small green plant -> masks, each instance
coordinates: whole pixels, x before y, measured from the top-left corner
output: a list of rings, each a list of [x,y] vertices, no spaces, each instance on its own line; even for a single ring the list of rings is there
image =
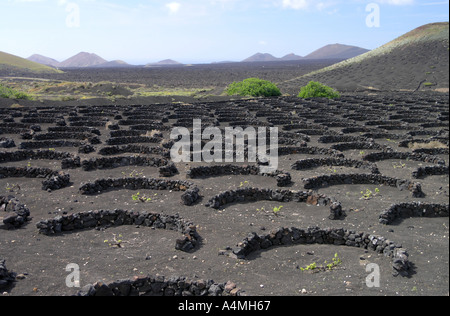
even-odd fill
[[[273,208],[273,212],[277,217],[278,215],[282,209],[283,207],[284,206],[278,206],[280,207],[275,207]]]
[[[393,166],[394,169],[400,169],[398,168],[402,169],[406,167],[406,164],[401,162],[400,163],[396,164],[398,163],[394,163]]]
[[[364,194],[364,191],[360,191],[362,192],[360,193],[364,195],[360,198],[366,200],[370,200],[373,196],[373,192],[370,190],[368,188]]]
[[[379,195],[380,194],[380,190],[381,189],[377,188],[375,189],[375,193],[369,189],[368,189],[364,192],[365,191],[361,191],[362,197],[361,196],[360,200],[370,200],[375,197]]]
[[[137,193],[133,195],[132,196],[133,201],[139,201],[140,196],[140,192]]]
[[[364,156],[365,155],[365,151],[360,151],[359,154],[360,156]]]
[[[7,192],[11,193],[15,192],[19,192],[21,189],[19,185],[17,184],[13,184],[7,183],[6,187],[5,188]]]
[[[311,264],[304,268],[300,268],[302,272],[303,271],[313,271],[317,269],[317,265],[315,262]]]
[[[330,271],[342,264],[342,260],[339,257],[337,253],[336,253],[332,259],[332,263],[327,264],[327,261],[324,262],[324,265],[318,266],[316,262],[313,263],[305,267],[300,267],[301,272],[302,271],[310,271],[314,273],[319,272],[326,271]]]
[[[332,263],[328,264],[327,265],[328,270],[332,270],[334,268],[338,266],[343,263],[342,262],[340,258],[339,259],[337,252],[332,260]],[[326,265],[326,262],[325,263]]]
[[[113,239],[112,241],[106,240],[104,240],[104,243],[106,243],[111,247],[123,248],[123,243],[125,242],[121,239],[124,237],[120,234],[118,236],[115,234],[113,234]]]
[[[143,203],[147,203],[152,201],[153,200],[145,195],[141,196],[140,192],[137,193],[133,195],[132,196],[133,201],[134,201],[138,202],[139,201]]]
[[[240,188],[244,187],[244,186],[249,184],[249,181],[243,181],[245,182],[240,182],[240,187],[239,185]]]
[[[321,98],[336,99],[341,97],[340,93],[334,89],[323,84],[318,82],[311,81],[304,87],[302,87],[298,97],[303,98]]]
[[[122,174],[125,178],[127,176],[131,178],[143,177],[144,175],[144,173],[142,172],[139,173],[138,171],[134,170],[132,171],[128,174],[124,172],[122,172]]]
[[[256,97],[263,97],[282,96],[281,92],[277,86],[271,82],[257,78],[249,78],[239,82],[234,82],[227,87],[226,93],[229,95],[249,96]]]

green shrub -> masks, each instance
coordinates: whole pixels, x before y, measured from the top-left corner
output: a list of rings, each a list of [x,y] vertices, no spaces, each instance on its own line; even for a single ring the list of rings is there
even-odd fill
[[[269,81],[263,80],[256,78],[249,78],[239,82],[234,82],[228,86],[227,91],[227,95],[251,96],[256,97],[263,97],[280,96],[282,95],[278,87],[274,84]]]
[[[327,86],[318,82],[310,81],[307,86],[301,88],[301,90],[298,96],[298,97],[303,98],[326,98],[333,99],[340,98],[340,96],[339,92],[330,87]]]
[[[32,97],[25,93],[21,92],[15,90],[0,84],[0,98],[20,99],[23,100],[32,100]]]

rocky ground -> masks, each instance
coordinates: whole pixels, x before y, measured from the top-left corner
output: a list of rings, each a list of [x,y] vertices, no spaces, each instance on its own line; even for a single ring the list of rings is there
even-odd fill
[[[375,95],[348,94],[337,100],[302,100],[292,97],[246,100],[223,99],[198,102],[133,103],[129,100],[123,104],[96,103],[89,106],[78,102],[52,104],[27,102],[14,107],[5,100],[1,109],[0,196],[4,197],[0,210],[0,283],[3,295],[75,295],[80,289],[66,286],[66,279],[72,271],[65,268],[74,263],[80,268],[80,288],[99,281],[109,284],[114,281],[155,275],[197,286],[192,294],[219,293],[220,286],[211,286],[207,280],[228,289],[227,295],[287,296],[296,295],[448,295],[449,235],[448,208],[448,95],[424,93],[387,93]],[[254,162],[213,164],[223,166],[197,177],[192,168],[213,166],[206,163],[174,163],[177,173],[173,173],[169,154],[171,129],[176,126],[191,127],[193,118],[200,118],[206,124],[223,128],[230,126],[279,126],[279,155],[278,174],[263,176],[253,171],[260,167]],[[368,287],[366,281],[373,263],[380,268],[380,287]],[[181,182],[183,186],[144,186],[141,178]],[[184,290],[157,287],[152,294],[171,293]],[[198,188],[199,197],[185,199],[186,190]],[[386,223],[380,215],[391,209],[395,210],[387,218],[394,219]],[[181,218],[186,225],[173,224],[168,218]],[[123,210],[121,218],[105,211]],[[86,185],[96,189],[85,195]],[[118,179],[128,179],[125,186]],[[323,181],[310,181],[320,176]]]

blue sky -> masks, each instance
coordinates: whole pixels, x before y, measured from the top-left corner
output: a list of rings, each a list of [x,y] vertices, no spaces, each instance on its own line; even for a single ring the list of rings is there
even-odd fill
[[[325,45],[339,43],[374,49],[425,23],[449,21],[449,1],[435,0],[352,0],[348,1],[330,0],[126,0],[2,0],[0,8],[0,50],[23,57],[38,53],[62,61],[82,51],[95,53],[108,60],[120,59],[133,64],[144,64],[170,58],[185,63],[204,63],[227,60],[240,61],[257,52],[269,53],[279,57],[292,53],[304,56]],[[374,3],[379,10],[379,25],[370,28],[366,22],[368,16],[377,13],[371,9]]]

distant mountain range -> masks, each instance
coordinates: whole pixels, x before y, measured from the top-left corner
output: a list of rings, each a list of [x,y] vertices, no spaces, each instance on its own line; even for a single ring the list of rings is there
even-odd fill
[[[347,59],[355,57],[363,54],[370,51],[359,47],[340,44],[332,44],[323,47],[304,57],[296,55],[292,53],[280,58],[274,57],[273,55],[265,53],[258,53],[242,61],[243,62],[264,62],[285,61],[289,61],[309,59]]]
[[[280,58],[274,57],[273,55],[266,53],[258,53],[242,61],[243,62],[266,62],[283,61],[287,61],[300,60],[304,59],[304,57],[296,55],[292,53]]]
[[[37,54],[35,54],[26,59],[44,65],[55,68],[113,68],[136,67],[140,67],[138,66],[129,64],[124,61],[120,60],[108,61],[97,55],[92,53],[80,52],[80,53],[62,62],[56,60],[48,57]],[[150,63],[144,66],[147,67],[152,67],[169,66],[184,65],[176,61],[170,59],[166,59],[155,63]]]
[[[242,61],[243,62],[264,62],[287,61],[292,61],[308,59],[347,59],[355,57],[368,52],[369,50],[354,46],[338,44],[334,44],[323,47],[304,57],[292,53],[279,58],[267,53],[258,53]],[[137,67],[120,60],[108,61],[93,53],[82,52],[64,61],[60,62],[51,58],[37,54],[31,56],[27,59],[34,62],[55,68],[102,68]],[[178,66],[183,64],[171,59],[166,59],[158,62],[145,64],[145,67]]]
[[[93,67],[100,68],[132,67],[132,66],[121,60],[108,61],[97,55],[92,53],[80,52],[80,53],[62,62],[56,60],[48,57],[37,54],[35,54],[26,59],[28,60],[48,66],[56,68],[89,68]]]

